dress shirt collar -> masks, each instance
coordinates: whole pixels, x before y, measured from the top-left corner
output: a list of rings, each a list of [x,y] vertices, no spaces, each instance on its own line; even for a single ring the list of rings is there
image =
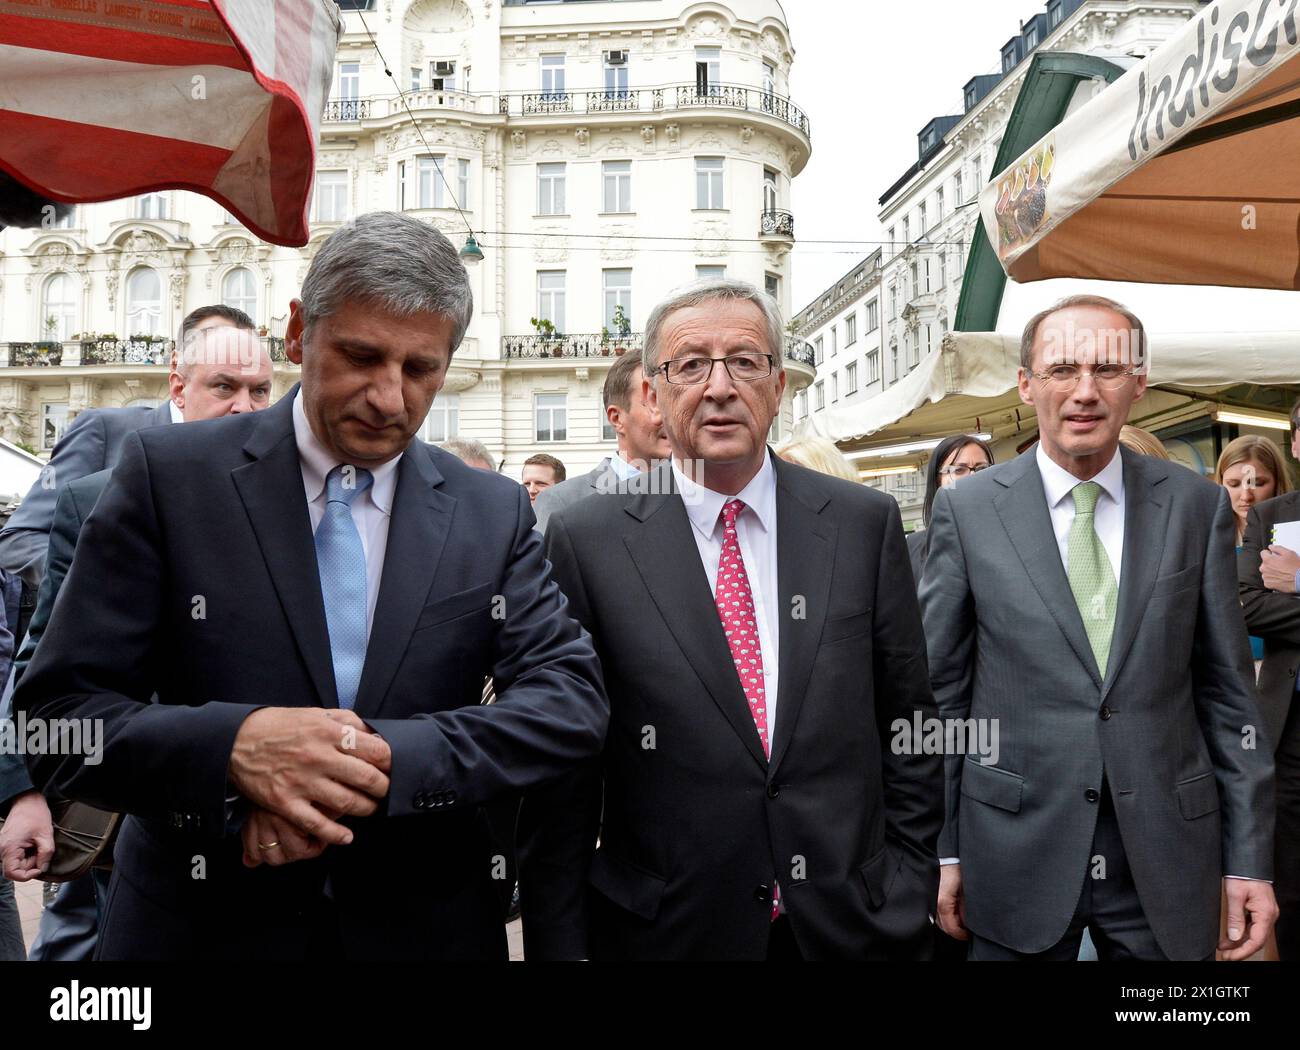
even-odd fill
[[[295,437],[302,466],[306,496],[309,503],[315,503],[322,494],[328,472],[341,463],[318,439],[311,428],[302,405],[302,393],[300,389],[293,401],[293,417]],[[374,506],[390,517],[397,478],[396,468],[404,452],[378,467],[370,468],[373,481],[368,493]]]
[[[182,411],[176,404],[174,400],[169,400],[168,402],[170,413],[171,423],[182,423],[185,421]]]
[[[1036,447],[1036,459],[1049,507],[1054,509],[1082,482],[1052,460],[1045,452],[1040,441]],[[1099,473],[1089,480],[1097,483],[1112,502],[1118,505],[1121,501],[1123,490],[1123,465],[1121,452],[1118,446],[1113,457]]]
[[[609,466],[621,480],[628,480],[638,476],[640,472],[633,467],[616,452],[609,459]]]
[[[765,450],[762,466],[746,486],[735,497],[713,491],[690,480],[680,469],[675,456],[671,464],[678,491],[682,494],[688,516],[696,530],[707,538],[712,537],[718,525],[723,506],[731,499],[740,499],[755,516],[764,532],[770,532],[775,525],[776,503],[776,480],[770,453]]]

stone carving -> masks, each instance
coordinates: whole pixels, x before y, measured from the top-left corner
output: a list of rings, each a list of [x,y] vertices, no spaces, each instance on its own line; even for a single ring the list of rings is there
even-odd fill
[[[655,145],[655,128],[651,125],[643,125],[640,130],[641,137],[646,148],[652,150]]]
[[[729,253],[728,240],[729,232],[726,223],[713,219],[703,219],[695,221],[692,235],[696,240],[694,250],[699,255],[712,257],[723,256]]]
[[[585,152],[589,148],[590,138],[590,133],[588,129],[584,127],[575,129],[574,134],[579,149]]]
[[[114,271],[110,271],[106,273],[105,280],[110,311],[115,310],[120,281],[120,276],[118,272]]]
[[[668,141],[669,147],[676,150],[679,146],[680,127],[676,124],[669,124],[665,126],[665,131]]]
[[[527,138],[526,133],[521,130],[515,130],[511,132],[511,141],[514,149],[517,156],[523,156],[526,150],[527,142]]]
[[[170,275],[169,280],[172,300],[174,308],[178,310],[182,307],[184,299],[184,288],[188,278],[188,274],[181,272],[175,272]]]
[[[753,139],[754,133],[754,129],[750,126],[745,126],[740,129],[739,136],[743,146],[748,147]]]

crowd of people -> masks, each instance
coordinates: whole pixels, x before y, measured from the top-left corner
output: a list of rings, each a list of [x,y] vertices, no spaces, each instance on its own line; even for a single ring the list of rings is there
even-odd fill
[[[608,371],[602,398],[618,449],[588,473],[570,478],[553,455],[531,455],[515,483],[480,443],[458,438],[436,448],[416,438],[473,312],[469,284],[453,247],[429,224],[384,211],[348,221],[316,253],[290,314],[285,348],[302,381],[271,405],[269,364],[239,311],[211,307],[185,319],[164,407],[83,412],[0,538],[9,632],[18,645],[4,701],[21,721],[50,726],[44,745],[0,756],[1,951],[22,957],[10,880],[35,880],[74,865],[61,822],[71,806],[103,830],[44,915],[33,959],[505,959],[505,917],[520,912],[527,959],[1178,959],[1300,958],[1294,919],[1300,871],[1299,558],[1274,532],[1300,515],[1282,452],[1265,439],[1243,437],[1225,447],[1215,483],[1168,459],[1156,438],[1125,424],[1146,389],[1146,336],[1138,316],[1102,296],[1074,296],[1028,320],[1022,340],[1018,390],[1037,415],[1038,442],[1003,464],[979,437],[954,434],[931,453],[921,529],[905,536],[898,504],[864,484],[833,444],[802,438],[772,450],[766,441],[785,389],[782,316],[771,297],[741,280],[711,278],[671,293],[648,316],[643,354],[621,356]],[[60,748],[76,723],[95,750]]]

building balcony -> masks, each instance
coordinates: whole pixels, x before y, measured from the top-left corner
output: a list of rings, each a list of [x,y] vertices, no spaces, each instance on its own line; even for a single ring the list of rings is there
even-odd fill
[[[535,334],[530,335],[504,336],[502,340],[502,358],[507,359],[531,360],[554,358],[594,358],[620,356],[629,351],[639,354],[643,345],[641,332],[623,335],[598,333],[592,334],[557,334],[550,336]]]
[[[165,338],[132,338],[124,339],[105,338],[85,340],[17,342],[0,343],[0,368],[38,370],[58,367],[63,368],[106,366],[152,369],[169,367],[175,341]],[[275,365],[289,365],[282,337],[262,336],[260,340]]]
[[[794,222],[792,212],[781,210],[765,210],[761,213],[760,222],[760,240],[782,243],[791,243],[794,239]]]

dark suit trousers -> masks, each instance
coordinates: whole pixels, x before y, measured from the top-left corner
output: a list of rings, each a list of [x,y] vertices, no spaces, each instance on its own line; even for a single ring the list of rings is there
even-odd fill
[[[1287,719],[1275,754],[1276,806],[1274,888],[1280,910],[1276,933],[1280,958],[1284,961],[1300,961],[1300,696],[1293,695]]]
[[[1057,944],[1041,953],[1022,953],[972,934],[969,961],[1076,961],[1085,929],[1090,932],[1100,961],[1167,961],[1167,957],[1159,947],[1143,913],[1121,839],[1110,791],[1106,784],[1100,801],[1092,852],[1076,911],[1065,934]],[[1093,878],[1094,863],[1099,857],[1104,859],[1104,878]]]

